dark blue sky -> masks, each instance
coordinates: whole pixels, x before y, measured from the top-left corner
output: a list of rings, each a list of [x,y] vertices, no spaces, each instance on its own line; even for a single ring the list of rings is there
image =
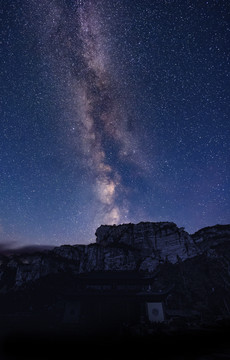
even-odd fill
[[[73,0],[9,1],[3,3],[3,50],[1,62],[2,78],[2,98],[0,135],[0,242],[17,246],[27,244],[59,245],[66,243],[87,243],[94,240],[94,233],[99,224],[147,221],[173,221],[191,233],[202,227],[230,222],[230,182],[229,178],[230,146],[230,100],[229,61],[230,45],[229,0],[197,1],[129,0]]]

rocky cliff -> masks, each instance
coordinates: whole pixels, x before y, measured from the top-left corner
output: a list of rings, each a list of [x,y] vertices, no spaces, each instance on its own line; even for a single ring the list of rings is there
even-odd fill
[[[27,254],[18,254],[2,259],[1,274],[3,280],[7,273],[11,273],[9,285],[20,286],[29,281],[33,281],[52,273],[69,272],[78,273],[94,271],[129,270],[127,271],[138,270],[152,272],[160,263],[168,261],[175,264],[178,260],[184,260],[197,254],[196,246],[189,234],[182,229],[177,227],[174,223],[163,222],[159,223],[142,222],[138,224],[126,224],[115,226],[101,226],[96,231],[96,243],[88,245],[64,245],[45,252],[38,252]]]
[[[169,222],[159,222],[155,223],[147,222],[142,222],[138,224],[126,224],[115,226],[102,225],[96,231],[96,242],[88,245],[64,245],[51,250],[42,252],[14,254],[10,256],[5,256],[1,255],[0,264],[0,291],[4,292],[11,288],[19,287],[28,282],[37,280],[50,274],[69,273],[75,274],[93,271],[139,271],[154,272],[159,265],[168,263],[172,264],[176,264],[198,256],[204,252],[210,255],[213,247],[228,242],[230,237],[230,225],[219,225],[202,229],[191,236],[182,228],[178,228],[176,224]]]
[[[215,225],[215,226],[203,228],[192,235],[191,236],[193,240],[197,247],[198,248],[203,251],[206,250],[210,249],[213,247],[229,241],[230,237],[230,226],[228,225]]]
[[[159,222],[155,223],[147,222],[141,222],[137,224],[126,224],[115,226],[109,226],[103,225],[97,229],[96,234],[97,238],[96,243],[105,247],[111,246],[115,246],[119,247],[123,245],[139,251],[142,257],[150,256],[157,261],[168,261],[175,264],[179,259],[184,260],[189,257],[195,256],[197,253],[196,247],[190,235],[182,228],[178,228],[176,224],[171,222]]]

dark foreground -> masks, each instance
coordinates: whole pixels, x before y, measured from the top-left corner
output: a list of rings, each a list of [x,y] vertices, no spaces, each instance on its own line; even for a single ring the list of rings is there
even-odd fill
[[[166,327],[157,329],[149,333],[138,334],[130,330],[121,334],[116,331],[101,331],[101,329],[82,329],[81,333],[78,329],[74,328],[50,329],[28,328],[22,325],[12,329],[1,329],[1,344],[0,359],[6,360],[15,359],[53,359],[60,358],[71,359],[86,358],[90,356],[97,356],[108,359],[136,356],[143,358],[145,355],[154,359],[194,359],[201,360],[230,359],[230,328],[229,323],[224,323],[215,327],[205,327],[198,329],[171,330]]]

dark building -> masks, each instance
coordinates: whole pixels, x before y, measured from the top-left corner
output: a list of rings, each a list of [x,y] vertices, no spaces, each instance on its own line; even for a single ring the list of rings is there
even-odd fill
[[[165,320],[164,301],[170,290],[171,289],[163,289],[159,291],[154,291],[154,277],[138,272],[94,272],[79,275],[74,288],[70,289],[69,293],[65,293],[65,307],[62,320],[63,324],[73,324],[92,329],[99,329],[116,330],[123,327],[135,324],[154,322],[162,322]]]

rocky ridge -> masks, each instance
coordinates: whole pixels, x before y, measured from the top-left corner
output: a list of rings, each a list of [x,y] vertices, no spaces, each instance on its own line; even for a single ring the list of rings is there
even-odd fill
[[[178,228],[177,225],[171,222],[159,222],[155,223],[147,222],[141,222],[137,224],[124,224],[116,226],[101,225],[96,231],[96,242],[88,245],[64,245],[47,251],[24,254],[14,254],[10,256],[0,256],[0,292],[4,292],[12,288],[18,288],[31,281],[35,281],[50,274],[54,274],[67,273],[76,274],[93,271],[139,271],[154,272],[159,265],[167,263],[172,264],[176,264],[193,258],[209,250],[212,246],[220,244],[229,240],[230,236],[230,225],[218,225],[211,227],[202,229],[191,236],[182,228]]]
[[[215,225],[215,226],[203,228],[191,235],[191,237],[199,249],[203,251],[211,248],[227,241],[229,241],[230,237],[230,226],[228,225]]]

